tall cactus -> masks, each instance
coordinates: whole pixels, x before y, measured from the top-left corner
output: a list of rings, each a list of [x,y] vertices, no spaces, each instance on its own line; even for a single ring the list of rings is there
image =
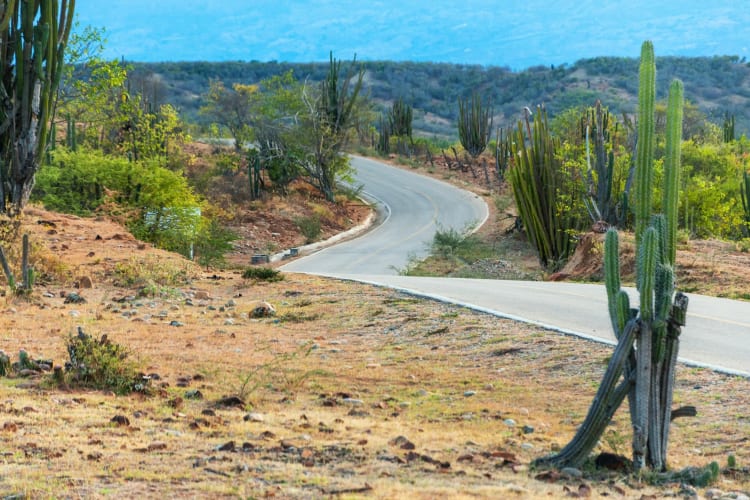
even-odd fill
[[[2,79],[0,86],[0,170],[0,213],[18,213],[28,201],[34,181],[34,176],[44,155],[54,111],[55,98],[62,71],[64,53],[73,19],[75,0],[0,0],[0,72]]]
[[[558,454],[537,460],[537,464],[557,466],[580,466],[596,444],[613,414],[628,395],[630,402],[631,421],[633,428],[633,463],[636,471],[647,466],[659,471],[665,469],[675,371],[681,329],[684,325],[688,299],[684,294],[675,293],[674,275],[682,119],[683,91],[682,82],[674,81],[670,86],[668,103],[665,169],[663,192],[663,214],[652,215],[651,196],[651,181],[653,177],[653,147],[655,80],[655,66],[652,42],[645,42],[642,48],[639,97],[639,128],[636,173],[636,196],[637,286],[640,297],[640,309],[631,308],[628,294],[620,285],[618,238],[616,228],[609,229],[605,239],[605,280],[610,318],[618,343],[588,415],[573,440]]]
[[[740,185],[740,192],[744,215],[743,219],[744,225],[742,229],[745,236],[750,238],[750,176],[747,171],[743,173],[743,180]]]
[[[489,102],[483,103],[481,97],[476,92],[472,94],[471,98],[466,100],[459,98],[458,102],[459,106],[458,131],[461,144],[464,148],[473,158],[477,158],[487,147],[492,130],[493,119],[491,106]]]

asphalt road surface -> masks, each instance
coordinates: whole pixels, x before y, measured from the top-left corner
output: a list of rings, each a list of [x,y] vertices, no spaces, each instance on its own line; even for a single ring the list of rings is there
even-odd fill
[[[486,205],[474,195],[433,180],[370,160],[354,158],[353,164],[357,170],[356,179],[363,184],[366,195],[377,200],[382,216],[381,223],[372,230],[355,239],[328,248],[283,266],[283,271],[316,274],[386,286],[422,296],[466,306],[500,316],[532,323],[566,333],[605,342],[614,343],[606,302],[606,293],[602,285],[570,283],[414,277],[398,275],[411,259],[425,256],[437,227],[462,229],[486,219]],[[743,376],[750,376],[750,303],[689,294],[688,318],[681,337],[680,359],[689,363]],[[637,305],[637,296],[634,290],[629,290],[632,304]]]

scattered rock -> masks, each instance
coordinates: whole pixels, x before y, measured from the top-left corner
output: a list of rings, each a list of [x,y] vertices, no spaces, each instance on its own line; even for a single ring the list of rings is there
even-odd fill
[[[219,407],[219,406],[228,407],[243,407],[245,403],[243,400],[236,396],[227,396],[221,398],[214,403],[214,406]]]
[[[256,422],[264,422],[264,419],[265,420],[263,415],[259,413],[249,413],[244,416],[243,420],[245,421]]]
[[[579,469],[571,467],[566,467],[559,470],[562,475],[577,479],[581,478],[583,475],[582,471]]]
[[[191,390],[186,391],[184,397],[187,399],[202,400],[204,396],[203,395],[199,390],[195,389],[191,389]]]
[[[259,303],[252,309],[250,313],[250,317],[255,318],[259,318],[272,317],[276,315],[276,309],[269,303],[264,301]]]
[[[522,429],[523,433],[526,434],[530,434],[534,432],[535,430],[533,426],[528,425],[524,425]]]
[[[93,283],[92,279],[88,276],[81,276],[76,280],[75,287],[81,289],[89,289],[93,288]]]
[[[163,450],[167,449],[167,444],[164,442],[157,441],[152,443],[151,443],[147,446],[146,450],[149,451],[156,451]]]
[[[511,427],[515,427],[517,425],[515,420],[509,418],[504,420],[504,424],[507,426]]]
[[[66,294],[64,301],[65,304],[82,304],[86,303],[86,299],[80,295],[74,292],[73,292]]]
[[[595,463],[598,468],[604,468],[616,471],[628,471],[632,469],[632,462],[626,457],[611,453],[606,452],[602,452],[595,458]]]
[[[402,435],[400,435],[388,442],[392,446],[397,446],[401,449],[408,450],[413,450],[417,447],[409,439]]]
[[[116,415],[109,421],[119,426],[129,426],[130,424],[129,420],[126,416],[122,415]]]
[[[465,391],[463,395],[466,397],[470,397],[476,395],[476,391],[468,390],[469,391]]]
[[[185,325],[181,322],[176,320],[172,320],[171,322],[170,320],[169,326],[177,327],[181,327]]]
[[[194,298],[198,300],[208,300],[211,298],[209,293],[207,291],[199,290],[194,293]]]
[[[216,448],[217,451],[226,451],[231,452],[235,451],[236,447],[234,441],[230,441],[221,445]]]

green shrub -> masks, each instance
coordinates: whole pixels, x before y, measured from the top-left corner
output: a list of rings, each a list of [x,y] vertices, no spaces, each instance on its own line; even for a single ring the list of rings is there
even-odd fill
[[[62,381],[69,386],[102,390],[110,390],[120,395],[135,392],[148,392],[148,380],[136,368],[134,364],[127,359],[130,353],[122,345],[111,342],[104,334],[98,340],[87,334],[79,327],[77,335],[70,335],[67,341],[67,349],[70,359],[66,364],[65,374]]]
[[[312,216],[295,218],[295,223],[304,237],[306,238],[306,243],[311,243],[315,241],[320,237],[321,231],[321,221],[319,215],[314,215]]]
[[[242,278],[246,279],[252,279],[257,281],[274,282],[282,281],[284,278],[280,271],[269,267],[254,267],[248,268],[243,272]]]

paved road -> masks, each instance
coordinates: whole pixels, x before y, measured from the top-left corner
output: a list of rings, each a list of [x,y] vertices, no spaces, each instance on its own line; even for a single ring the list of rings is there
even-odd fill
[[[352,241],[332,247],[284,266],[285,271],[318,274],[387,286],[439,300],[460,304],[501,316],[541,325],[560,331],[614,344],[607,311],[605,290],[601,285],[570,283],[411,277],[398,275],[396,271],[404,266],[411,251],[420,256],[425,255],[435,229],[435,221],[441,221],[444,214],[443,202],[434,201],[447,194],[436,195],[431,192],[432,184],[418,176],[416,185],[410,185],[411,179],[400,175],[413,173],[387,167],[372,161],[359,159],[354,162],[358,171],[357,179],[366,186],[366,191],[380,200],[381,208],[391,212],[376,229]],[[682,361],[739,375],[750,376],[750,303],[690,294],[687,323],[682,335],[680,352]],[[475,204],[474,196],[463,193],[448,204],[450,215],[464,214],[452,221],[459,228],[474,216],[465,214],[460,208],[464,203]],[[630,289],[631,303],[637,305],[637,295]]]
[[[291,262],[283,267],[284,271],[323,274],[343,273],[348,274],[397,275],[408,265],[411,259],[420,259],[429,255],[429,247],[437,228],[463,231],[472,225],[478,227],[484,222],[488,214],[486,203],[478,196],[440,181],[360,157],[352,157],[352,164],[356,170],[356,181],[364,186],[364,196],[376,201],[382,222],[362,237],[329,247],[308,257]]]

